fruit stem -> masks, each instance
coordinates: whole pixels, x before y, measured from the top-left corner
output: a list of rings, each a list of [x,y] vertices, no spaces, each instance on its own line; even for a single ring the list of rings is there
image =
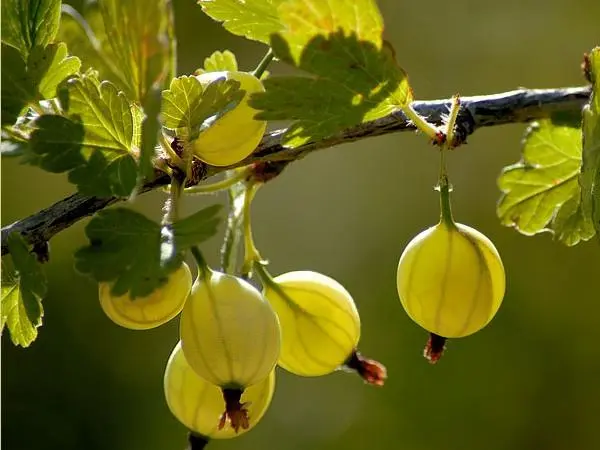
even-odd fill
[[[263,74],[273,59],[274,59],[275,55],[272,49],[272,48],[269,47],[268,51],[259,63],[252,73],[255,77],[260,79],[260,78]]]
[[[251,227],[251,203],[256,193],[262,184],[263,183],[249,182],[246,185],[246,189],[243,208],[243,230],[244,238],[245,256],[242,268],[242,276],[250,276],[252,271],[253,266],[257,263],[262,264],[263,260],[258,250],[255,245]]]
[[[232,186],[238,182],[243,180],[247,178],[251,172],[250,168],[244,168],[233,175],[222,180],[214,183],[194,186],[184,189],[184,194],[203,194],[212,193],[227,189]]]
[[[344,364],[345,367],[357,372],[367,384],[378,386],[383,386],[385,381],[387,378],[387,370],[381,363],[364,357],[355,349]]]
[[[237,389],[223,388],[222,391],[223,398],[225,402],[226,408],[219,421],[218,428],[220,430],[224,428],[228,419],[235,432],[238,433],[240,428],[245,429],[249,429],[249,420],[247,406],[249,404],[240,402],[244,389]]]
[[[440,193],[440,223],[443,223],[450,228],[457,228],[453,218],[450,197],[451,188],[446,171],[445,158],[445,150],[443,147],[440,151],[440,172],[438,184],[436,188]]]
[[[267,286],[274,290],[286,300],[290,298],[285,293],[275,281],[263,262],[258,261],[253,266],[259,279],[263,286]]]
[[[401,108],[403,112],[408,119],[411,120],[418,130],[422,132],[428,137],[436,144],[442,144],[445,140],[445,135],[442,130],[426,121],[412,106],[411,103],[405,107]]]
[[[240,254],[242,238],[243,210],[245,191],[245,187],[240,182],[229,187],[228,192],[228,196],[229,212],[226,227],[220,252],[220,259],[221,269],[224,273],[233,274],[237,274],[238,260]],[[226,170],[226,176],[231,176],[241,169]]]
[[[211,440],[209,438],[202,435],[191,431],[188,435],[188,439],[189,445],[187,450],[201,450],[205,448]]]
[[[201,276],[205,279],[209,278],[211,274],[211,270],[201,252],[198,246],[192,246],[190,250],[197,264],[199,272],[199,276]]]
[[[181,172],[174,171],[171,177],[171,181],[169,193],[169,198],[165,204],[165,214],[163,220],[163,224],[172,224],[179,219],[179,202],[185,180],[183,180],[176,175]]]

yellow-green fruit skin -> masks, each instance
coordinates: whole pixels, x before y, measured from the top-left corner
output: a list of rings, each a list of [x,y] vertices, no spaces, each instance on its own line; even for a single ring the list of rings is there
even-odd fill
[[[241,398],[242,403],[247,402],[249,425],[248,429],[240,428],[237,433],[230,425],[218,430],[219,419],[226,408],[221,389],[198,376],[188,363],[181,348],[181,343],[178,343],[171,355],[167,364],[164,377],[164,388],[166,401],[171,412],[179,421],[189,429],[211,439],[229,439],[240,435],[252,429],[263,417],[269,406],[273,395],[275,384],[275,369],[264,380],[246,389]]]
[[[274,280],[274,285],[266,284],[264,293],[279,317],[282,331],[282,345],[278,363],[283,368],[292,373],[302,376],[320,376],[333,372],[345,362],[357,345],[360,337],[360,318],[354,302],[349,292],[339,283],[333,279],[322,274],[310,271],[294,271],[277,276]]]
[[[240,82],[240,88],[246,91],[238,105],[223,114],[193,142],[193,153],[200,159],[208,164],[216,166],[226,166],[234,164],[249,156],[259,144],[264,134],[268,122],[254,119],[254,115],[259,112],[248,105],[248,100],[251,94],[258,92],[264,92],[264,88],[260,80],[246,72],[221,71],[204,73],[196,77],[204,86],[220,78],[232,79]]]
[[[190,292],[192,284],[192,276],[188,265],[183,263],[180,267],[170,274],[167,282],[153,291],[150,295],[133,299],[127,294],[120,296],[112,296],[111,292],[112,283],[99,282],[99,298],[101,307],[107,316],[118,325],[134,330],[145,330],[157,327],[167,322],[180,313]]]
[[[457,223],[455,227],[441,223],[420,233],[406,247],[400,259],[397,272],[397,288],[402,305],[412,320],[430,332],[446,338],[455,338],[467,336],[478,331],[488,324],[500,307],[505,291],[505,272],[499,253],[491,241],[484,235],[471,227]]]
[[[240,278],[211,270],[208,282],[201,275],[194,284],[190,296],[182,312],[180,324],[180,334],[183,350],[188,362],[198,375],[215,385],[226,388],[247,387],[255,384],[266,378],[276,364],[279,355],[281,336],[278,318],[270,305],[259,291],[250,284]]]

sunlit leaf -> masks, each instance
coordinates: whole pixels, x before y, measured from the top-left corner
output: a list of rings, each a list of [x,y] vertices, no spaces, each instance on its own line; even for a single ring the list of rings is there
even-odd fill
[[[582,190],[582,200],[584,213],[592,222],[598,236],[600,237],[600,47],[595,47],[589,55],[590,66],[592,79],[592,92],[589,103],[583,108],[583,158],[581,172],[580,182]]]
[[[262,111],[256,117],[267,120],[294,120],[285,137],[285,145],[293,147],[314,140],[330,136],[350,126],[376,119],[408,104],[412,97],[406,74],[396,63],[392,49],[382,40],[383,22],[374,0],[359,0],[352,2],[337,0],[325,0],[321,2],[309,2],[302,0],[290,0],[279,6],[279,18],[286,28],[279,33],[271,36],[271,45],[278,58],[308,73],[310,77],[289,76],[271,77],[264,81],[266,92],[254,94],[249,103]]]
[[[224,27],[231,33],[268,44],[270,35],[283,29],[283,27],[278,17],[277,7],[285,0],[198,0],[197,3],[201,6],[203,11],[214,20],[222,22]]]
[[[43,48],[53,41],[58,31],[60,16],[61,0],[1,0],[1,30],[3,42],[17,49],[26,61],[31,50],[37,47]]]
[[[86,234],[89,240],[89,245],[78,250],[75,255],[77,271],[91,276],[98,282],[108,281],[113,282],[112,295],[122,295],[128,292],[133,298],[147,295],[166,281],[168,274],[178,268],[183,259],[183,253],[186,249],[211,237],[216,233],[219,220],[217,215],[221,205],[213,205],[173,224],[175,251],[169,252],[170,258],[161,260],[161,226],[141,214],[125,208],[119,208],[99,211],[86,227]]]
[[[21,55],[13,48],[2,44],[2,124],[13,124],[24,107],[33,102],[56,97],[59,84],[77,72],[80,67],[80,60],[75,57],[68,57],[65,43],[51,44],[45,47],[36,47],[32,49],[26,61],[22,59]]]
[[[143,102],[148,92],[154,84],[162,85],[163,80],[170,79],[174,74],[173,60],[174,62],[173,48],[170,44],[172,17],[169,1],[165,0],[149,1],[145,0],[102,0],[99,4],[104,26],[104,30],[112,50],[113,63],[121,71],[127,95],[134,101]]]
[[[236,58],[234,54],[230,50],[226,50],[222,52],[218,51],[213,52],[209,57],[205,58],[204,62],[203,71],[209,72],[222,71],[238,71],[238,66]]]
[[[521,233],[531,235],[545,231],[552,232],[556,238],[567,245],[575,245],[581,240],[589,240],[594,234],[594,229],[583,213],[580,202],[580,190],[578,178],[581,161],[581,129],[572,123],[554,122],[547,118],[531,125],[524,140],[523,157],[521,161],[504,169],[499,179],[499,186],[503,193],[498,205],[497,211],[503,225],[515,227]]]
[[[12,233],[8,238],[8,245],[14,267],[17,273],[13,275],[3,271],[1,291],[1,329],[3,330],[5,325],[8,327],[13,343],[25,347],[29,346],[36,338],[38,333],[37,328],[42,325],[43,310],[41,302],[47,291],[47,281],[40,265],[34,255],[30,253],[24,239],[17,233]]]
[[[57,38],[66,43],[70,53],[80,58],[82,62],[82,70],[86,71],[91,68],[97,71],[99,79],[113,82],[119,89],[124,89],[125,83],[111,56],[112,51],[106,39],[101,40],[89,23],[79,12],[69,5],[63,5],[59,31]],[[94,9],[90,5],[86,10],[90,15],[94,14]],[[103,26],[100,19],[100,24],[103,34]],[[96,15],[100,18],[99,11]]]
[[[184,76],[173,79],[169,89],[163,92],[163,101],[161,115],[163,126],[169,129],[176,130],[179,138],[186,139],[193,139],[197,136],[204,121],[229,107],[235,106],[242,98],[246,91],[239,89],[240,83],[234,80],[218,79],[204,88],[198,79],[193,76]]]
[[[67,82],[67,89],[61,103],[66,113],[66,117],[55,115],[43,115],[34,122],[35,130],[32,134],[30,144],[31,153],[30,162],[52,172],[70,171],[69,176],[70,181],[77,184],[80,192],[88,195],[103,196],[127,196],[135,186],[136,178],[136,165],[134,156],[139,150],[141,111],[129,102],[125,95],[109,82],[99,82],[92,72]]]

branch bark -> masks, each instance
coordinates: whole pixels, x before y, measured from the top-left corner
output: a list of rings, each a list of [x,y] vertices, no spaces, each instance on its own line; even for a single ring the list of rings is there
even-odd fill
[[[478,128],[513,123],[522,123],[537,119],[548,117],[555,113],[579,113],[582,107],[589,99],[591,87],[572,87],[555,89],[522,89],[496,94],[467,97],[461,97],[461,109],[457,122],[457,138],[462,142]],[[377,120],[361,124],[343,131],[337,135],[292,149],[282,147],[281,139],[285,130],[277,130],[266,135],[259,146],[252,155],[234,166],[220,168],[207,166],[199,178],[199,182],[230,168],[242,166],[261,161],[278,161],[291,162],[301,158],[314,151],[349,142],[399,131],[415,130],[414,125],[399,111]],[[115,197],[103,198],[84,196],[76,193],[30,216],[2,228],[1,237],[2,256],[8,253],[7,238],[10,233],[19,232],[31,245],[38,246],[43,245],[55,235],[83,218],[124,199]],[[431,123],[438,125],[442,123],[444,115],[448,113],[451,99],[413,102],[414,109]],[[156,178],[145,184],[140,193],[147,192],[169,183],[170,179],[164,174],[157,174]]]

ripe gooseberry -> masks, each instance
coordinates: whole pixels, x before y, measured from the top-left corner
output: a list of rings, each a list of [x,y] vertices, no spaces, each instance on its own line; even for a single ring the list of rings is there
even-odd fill
[[[189,429],[207,438],[214,439],[228,439],[244,433],[255,426],[264,415],[270,404],[273,395],[275,383],[275,369],[264,380],[246,389],[242,397],[243,405],[247,405],[248,417],[247,427],[234,428],[225,426],[225,419],[222,412],[227,408],[220,388],[201,378],[190,366],[186,360],[179,342],[173,350],[166,366],[164,377],[164,389],[166,401],[171,412],[179,421]]]
[[[356,351],[360,336],[360,318],[353,299],[349,292],[334,279],[313,271],[295,271],[280,275],[270,280],[264,276],[260,277],[267,280],[264,286],[264,294],[272,305],[280,320],[282,332],[282,345],[278,363],[283,368],[292,373],[303,376],[319,376],[331,373],[345,365],[355,370],[367,381],[373,384],[381,385],[386,377],[385,368],[378,363],[361,357]]]
[[[449,189],[447,185],[441,187],[441,218],[438,224],[425,230],[412,239],[401,255],[397,270],[397,288],[402,305],[412,320],[433,334],[425,354],[434,363],[439,357],[443,348],[443,338],[455,338],[467,336],[476,332],[487,325],[498,311],[505,292],[505,271],[499,254],[493,243],[484,235],[471,227],[454,222],[451,212],[449,198]]]
[[[188,362],[197,374],[209,382],[222,388],[227,406],[226,412],[234,428],[244,427],[246,411],[240,401],[240,396],[246,388],[260,382],[266,378],[276,365],[280,349],[280,330],[278,318],[270,305],[259,291],[244,279],[205,268],[195,282],[188,300],[182,312],[180,324],[180,334],[183,351]]]
[[[208,164],[215,166],[226,166],[234,164],[242,160],[252,153],[261,141],[268,122],[255,119],[254,115],[259,112],[248,105],[248,100],[251,94],[258,92],[264,92],[264,88],[260,80],[250,73],[246,72],[223,71],[219,72],[205,72],[195,77],[205,86],[214,81],[221,78],[236,80],[240,83],[240,88],[246,91],[244,96],[234,108],[216,117],[214,123],[204,130],[192,144],[192,150],[196,157]]]
[[[107,316],[115,323],[123,327],[135,330],[144,330],[157,327],[167,322],[180,313],[190,292],[192,284],[192,277],[189,267],[185,262],[180,267],[170,274],[166,283],[156,289],[152,293],[145,297],[132,298],[128,293],[120,296],[115,296],[111,294],[112,283],[104,282],[99,283],[99,298],[101,307]]]

